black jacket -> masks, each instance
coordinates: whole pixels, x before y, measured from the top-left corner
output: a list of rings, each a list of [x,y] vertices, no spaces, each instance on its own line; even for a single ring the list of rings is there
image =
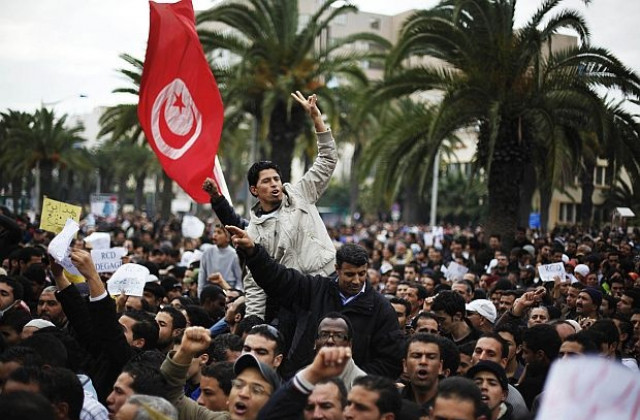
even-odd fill
[[[275,262],[260,245],[255,245],[255,254],[247,258],[247,266],[251,271],[256,282],[270,296],[278,296],[282,306],[294,310],[296,305],[301,309],[309,312],[308,326],[303,330],[296,328],[296,337],[299,338],[297,349],[282,369],[283,377],[290,377],[299,369],[311,363],[315,354],[314,348],[318,322],[322,316],[332,311],[341,312],[349,318],[353,328],[352,348],[354,362],[367,373],[397,378],[401,370],[401,360],[404,348],[404,339],[392,306],[382,295],[372,289],[368,281],[364,293],[346,305],[342,305],[336,278],[305,275],[294,269],[289,269]]]

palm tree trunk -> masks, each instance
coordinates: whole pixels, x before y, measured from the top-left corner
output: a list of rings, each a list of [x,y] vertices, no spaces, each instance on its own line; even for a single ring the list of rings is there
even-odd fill
[[[121,207],[124,205],[126,198],[126,189],[127,189],[126,185],[128,176],[124,175],[123,175],[119,177],[118,184],[118,202]]]
[[[581,183],[581,194],[580,221],[583,227],[588,228],[591,224],[592,213],[593,205],[592,197],[594,190],[594,173],[596,165],[596,161],[584,157],[584,169],[580,179]]]
[[[135,209],[142,209],[143,204],[144,196],[143,197],[144,182],[146,178],[146,174],[141,174],[136,177],[136,185],[135,190],[134,205]]]
[[[21,187],[22,183],[21,182],[22,178],[20,176],[12,177],[11,183],[11,187],[13,203],[13,212],[18,215],[20,211]]]
[[[490,234],[498,234],[501,236],[503,248],[510,249],[513,242],[518,221],[518,215],[520,200],[520,186],[523,175],[523,167],[522,163],[517,161],[505,162],[501,160],[494,160],[490,170],[488,188],[488,195],[489,213],[486,224],[486,238],[488,241]]]
[[[527,227],[529,223],[529,218],[532,208],[532,200],[536,187],[536,174],[533,165],[530,163],[524,166],[523,179],[521,187],[520,202],[518,222],[518,226]]]
[[[40,193],[41,197],[47,196],[53,198],[54,196],[52,177],[53,167],[53,162],[49,160],[40,160],[39,170],[40,184],[41,188]],[[40,197],[37,199],[41,199]]]
[[[291,168],[296,139],[302,131],[304,122],[306,123],[304,112],[300,106],[293,106],[289,113],[287,103],[283,101],[278,101],[274,106],[269,123],[269,128],[268,141],[271,147],[271,160],[281,168],[283,182],[290,182]]]
[[[553,189],[550,185],[542,185],[540,188],[540,223],[542,232],[549,230],[549,218],[551,202],[552,201]]]
[[[349,214],[354,215],[357,210],[360,186],[357,170],[359,162],[359,158],[361,153],[362,148],[359,142],[355,142],[353,155],[351,161],[351,167],[349,185]]]
[[[161,195],[161,218],[166,221],[170,219],[171,213],[171,203],[173,199],[173,180],[162,170],[163,178],[163,187]]]

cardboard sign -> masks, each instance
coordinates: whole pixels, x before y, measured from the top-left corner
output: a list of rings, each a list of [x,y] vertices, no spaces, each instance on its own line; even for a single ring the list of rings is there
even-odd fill
[[[127,254],[127,250],[123,247],[116,247],[108,249],[99,249],[90,251],[95,266],[98,273],[105,273],[114,272],[122,266],[122,257]]]
[[[447,280],[458,280],[463,278],[464,274],[466,274],[469,270],[468,268],[462,265],[452,261],[447,268],[446,276]]]
[[[121,265],[107,282],[107,289],[110,295],[118,295],[123,293],[129,296],[142,296],[147,277],[150,273],[147,267],[137,264],[130,263]]]
[[[71,219],[78,223],[80,222],[81,207],[58,201],[45,197],[44,196],[40,225],[40,229],[58,234],[62,231],[65,226],[67,219]]]
[[[553,363],[545,385],[545,391],[542,395],[542,402],[536,420],[580,420],[584,419],[597,420],[632,420],[640,418],[640,377],[637,372],[613,360],[592,356],[578,356],[573,358],[557,360]]]
[[[110,246],[111,238],[109,232],[93,232],[83,240],[90,245],[93,250],[108,249]]]
[[[203,234],[205,228],[205,224],[200,220],[196,217],[191,215],[184,215],[182,222],[182,235],[186,238],[200,238]]]
[[[75,220],[68,218],[61,232],[53,238],[48,247],[48,252],[54,259],[57,262],[66,270],[73,275],[80,275],[79,272],[70,260],[70,252],[69,248],[72,241],[79,229],[79,224]]]
[[[547,282],[554,281],[554,277],[558,276],[562,279],[566,278],[565,277],[565,271],[564,264],[561,262],[557,263],[543,265],[540,265],[538,268],[539,277],[543,282]]]

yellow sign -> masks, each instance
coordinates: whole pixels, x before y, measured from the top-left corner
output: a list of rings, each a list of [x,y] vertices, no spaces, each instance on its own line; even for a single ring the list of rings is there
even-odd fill
[[[43,202],[40,224],[40,229],[58,234],[62,231],[69,217],[79,223],[80,222],[81,208],[80,206],[73,205],[51,199],[45,196]]]

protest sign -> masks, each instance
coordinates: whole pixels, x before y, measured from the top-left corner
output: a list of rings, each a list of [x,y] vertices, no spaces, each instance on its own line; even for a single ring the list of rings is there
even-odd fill
[[[71,219],[79,223],[81,211],[81,207],[58,201],[49,198],[45,196],[43,202],[40,224],[40,229],[58,234],[62,231],[65,226],[67,219]]]
[[[190,215],[184,215],[181,228],[182,230],[182,235],[186,238],[200,238],[203,234],[205,228],[205,224],[201,220],[194,216]]]
[[[129,296],[142,296],[147,277],[150,273],[147,267],[138,264],[129,263],[121,265],[107,282],[107,289],[110,295],[118,295],[123,293]]]
[[[562,279],[566,278],[565,277],[565,271],[564,264],[562,262],[556,263],[541,265],[538,268],[539,277],[543,282],[547,282],[554,281],[554,277],[558,276]]]
[[[52,239],[48,247],[48,252],[54,259],[57,262],[66,270],[73,275],[80,275],[80,273],[72,263],[69,256],[70,254],[69,247],[75,235],[79,229],[79,224],[75,220],[68,218],[61,232]]]
[[[536,420],[580,420],[584,419],[597,420],[632,420],[640,418],[640,378],[637,373],[615,360],[592,356],[578,356],[560,360],[553,363],[545,385],[545,391],[542,395],[542,401]]]
[[[104,249],[109,249],[110,245],[111,238],[109,233],[105,232],[93,232],[88,236],[84,239],[85,243],[89,244],[93,250]]]
[[[123,247],[115,247],[108,249],[102,249],[92,250],[91,253],[92,259],[98,273],[102,273],[115,272],[122,264],[122,257],[127,254],[127,250]]]
[[[463,277],[469,270],[468,268],[462,265],[452,261],[447,268],[446,275],[447,280],[453,280],[451,281],[462,279]]]
[[[105,218],[107,222],[112,222],[116,220],[117,215],[119,207],[117,199],[117,195],[113,194],[91,194],[90,198],[91,206],[91,213],[95,216]]]

